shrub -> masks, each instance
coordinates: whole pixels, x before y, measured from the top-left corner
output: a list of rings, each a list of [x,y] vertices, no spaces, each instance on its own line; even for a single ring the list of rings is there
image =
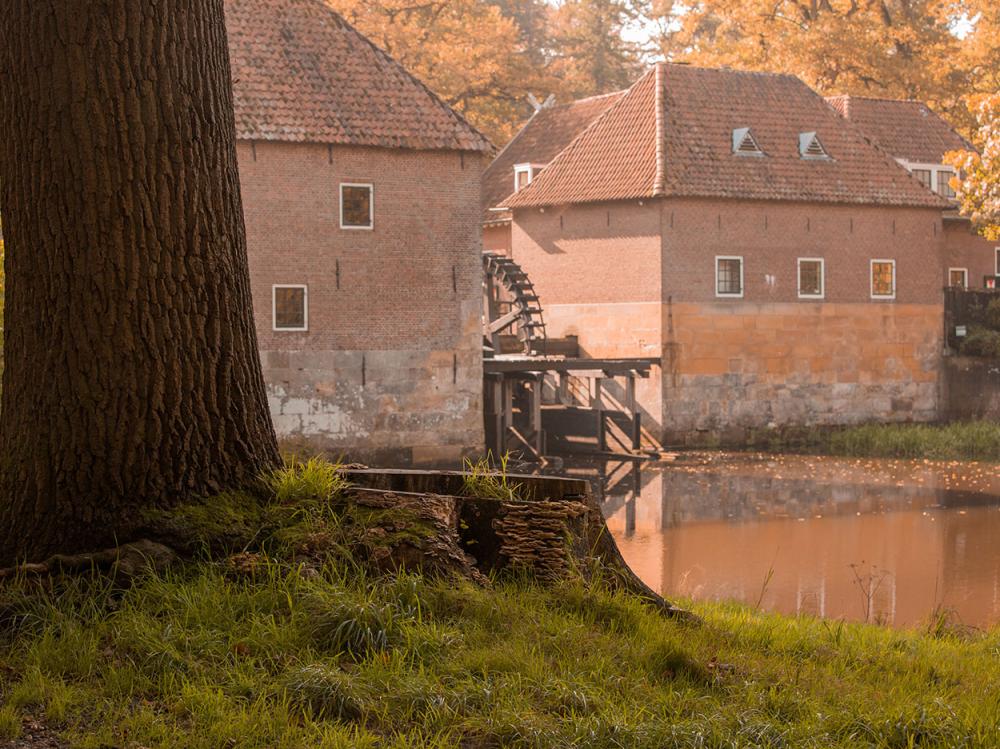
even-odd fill
[[[992,299],[986,307],[985,316],[985,321],[987,326],[994,331],[1000,331],[1000,298],[996,299]]]
[[[979,326],[973,326],[961,345],[960,350],[963,355],[987,357],[1000,357],[1000,332]]]

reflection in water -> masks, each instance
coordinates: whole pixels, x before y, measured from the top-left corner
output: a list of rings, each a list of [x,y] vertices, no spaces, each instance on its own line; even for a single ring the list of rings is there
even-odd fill
[[[782,612],[881,621],[902,627],[926,621],[937,606],[952,609],[964,624],[983,626],[1000,622],[1000,482],[1000,468],[989,464],[862,460],[789,456],[719,454],[699,456],[692,461],[649,464],[617,463],[566,468],[569,475],[591,475],[602,498],[606,516],[627,561],[648,584],[668,595],[715,600],[734,599]]]

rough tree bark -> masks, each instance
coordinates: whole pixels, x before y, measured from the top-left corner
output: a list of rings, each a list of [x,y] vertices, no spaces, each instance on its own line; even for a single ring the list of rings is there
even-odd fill
[[[223,0],[6,0],[0,13],[0,200],[6,244],[6,332],[0,436],[0,565],[62,552],[101,548],[125,537],[144,506],[166,506],[184,496],[212,492],[245,482],[279,460],[259,362],[252,312],[244,228],[236,162],[234,117]]]

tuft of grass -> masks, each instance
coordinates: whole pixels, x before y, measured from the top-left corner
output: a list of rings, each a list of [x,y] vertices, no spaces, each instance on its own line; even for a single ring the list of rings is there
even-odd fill
[[[820,448],[834,454],[861,457],[918,458],[945,460],[979,460],[1000,462],[1000,424],[987,421],[978,421],[936,425],[911,424],[867,425],[829,432]]]
[[[20,737],[22,730],[22,722],[20,712],[11,705],[4,705],[0,707],[0,740],[7,740],[12,741]]]
[[[356,682],[346,673],[340,669],[321,663],[314,663],[292,669],[283,679],[283,687],[292,703],[310,714],[314,718],[330,718],[351,721],[359,719],[364,714],[365,704]]]
[[[317,457],[311,458],[303,462],[292,456],[284,467],[262,476],[262,481],[272,494],[278,503],[284,505],[293,505],[297,503],[328,502],[337,498],[349,487],[349,483],[340,472],[340,466]]]
[[[464,468],[466,474],[461,492],[463,496],[489,498],[507,501],[523,501],[523,485],[519,483],[510,481],[507,469],[510,456],[506,454],[500,458],[499,463],[495,468],[492,464],[492,456],[489,455],[476,461],[466,458]]]

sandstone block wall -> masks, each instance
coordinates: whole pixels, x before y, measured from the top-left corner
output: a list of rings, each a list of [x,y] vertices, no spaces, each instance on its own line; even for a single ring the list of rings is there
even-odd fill
[[[938,415],[938,389],[943,343],[943,312],[941,306],[906,304],[893,305],[841,304],[710,303],[669,304],[667,314],[673,318],[671,344],[667,346],[663,369],[665,440],[682,443],[695,442],[710,437],[735,442],[743,441],[751,432],[776,427],[853,424],[871,421],[932,421]]]
[[[482,283],[479,196],[482,161],[479,155],[301,144],[241,142],[238,146],[256,324],[275,425],[280,439],[290,445],[324,449],[356,460],[391,460],[396,463],[446,464],[483,447],[481,332]],[[308,285],[308,332],[273,331],[272,284]],[[340,229],[339,185],[344,181],[374,185],[374,230]]]

